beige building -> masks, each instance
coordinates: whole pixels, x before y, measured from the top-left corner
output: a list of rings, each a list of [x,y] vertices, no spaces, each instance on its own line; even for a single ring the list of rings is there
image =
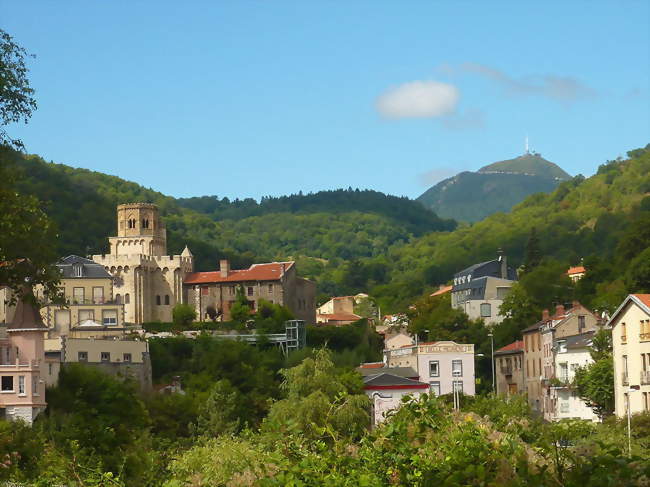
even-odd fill
[[[545,311],[541,321],[534,324],[522,330],[522,334],[524,345],[524,359],[525,391],[527,394],[529,404],[534,411],[538,412],[542,412],[542,403],[543,399],[542,384],[542,362],[543,354],[542,350],[540,329],[543,323],[549,319],[548,311]]]
[[[187,275],[184,282],[189,304],[194,306],[200,320],[210,319],[211,315],[223,321],[231,320],[230,309],[235,302],[238,288],[242,287],[252,310],[257,310],[260,299],[285,306],[293,313],[296,319],[312,324],[316,323],[315,302],[316,285],[311,281],[298,277],[295,262],[278,262],[254,264],[247,269],[235,270],[231,269],[228,260],[221,260],[219,270],[211,272],[198,272]]]
[[[93,255],[93,260],[102,265],[114,280],[114,298],[116,302],[124,304],[124,322],[138,324],[151,321],[171,322],[172,318],[172,310],[175,304],[183,302],[183,283],[185,276],[193,271],[193,257],[187,246],[180,255],[167,256],[166,230],[156,205],[143,203],[120,204],[117,208],[117,236],[109,237],[110,255]]]
[[[352,323],[362,318],[362,317],[354,313],[354,308],[356,301],[356,296],[344,296],[340,297],[334,297],[316,309],[316,323],[326,325],[344,325]]]
[[[615,412],[617,416],[625,416],[629,407],[632,414],[650,410],[650,294],[630,294],[623,302],[610,318],[608,324],[612,329],[615,395]]]
[[[113,277],[100,265],[91,260],[79,256],[71,255],[62,259],[57,265],[61,278],[59,287],[66,300],[66,306],[47,303],[46,297],[42,295],[42,291],[37,290],[37,294],[40,300],[46,303],[41,309],[41,316],[48,329],[49,339],[61,336],[84,336],[100,334],[121,335],[125,332],[124,313],[124,305],[116,300],[113,294]]]
[[[525,375],[524,366],[524,342],[520,340],[503,347],[494,352],[495,366],[495,371],[496,393],[503,396],[508,397],[517,394],[522,394],[526,393]]]

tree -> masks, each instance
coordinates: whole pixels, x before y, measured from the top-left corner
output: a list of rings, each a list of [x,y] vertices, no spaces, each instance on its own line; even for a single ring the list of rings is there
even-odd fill
[[[526,246],[526,249],[524,263],[524,268],[525,272],[529,272],[540,264],[542,257],[539,238],[535,226],[531,230]]]
[[[587,403],[601,419],[612,414],[615,408],[614,387],[614,377],[612,353],[612,341],[611,330],[601,329],[594,335],[590,349],[590,354],[594,362],[577,370],[575,376],[575,382],[579,396]]]
[[[233,304],[230,309],[231,319],[236,322],[242,327],[251,317],[251,309],[248,301],[245,295],[244,289],[241,284],[237,289],[235,302]]]
[[[179,303],[174,306],[172,313],[173,322],[175,326],[181,329],[187,329],[192,323],[196,318],[196,312],[191,306],[187,304]]]
[[[233,387],[228,380],[224,379],[215,383],[209,391],[207,399],[199,408],[199,413],[196,424],[192,425],[192,430],[195,436],[218,436],[224,434],[234,434],[238,432],[241,426],[240,411],[241,407],[240,403],[243,399],[237,389]]]
[[[11,138],[3,127],[12,123],[27,122],[37,107],[36,102],[33,97],[34,91],[30,86],[27,76],[28,70],[25,64],[25,58],[29,56],[24,48],[15,43],[8,33],[0,29],[0,146],[7,146],[22,150],[23,144],[20,140]]]

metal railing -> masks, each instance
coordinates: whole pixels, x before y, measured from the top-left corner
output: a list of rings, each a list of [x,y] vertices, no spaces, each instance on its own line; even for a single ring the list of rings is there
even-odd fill
[[[639,337],[640,339],[640,341],[650,341],[650,333],[640,333]]]

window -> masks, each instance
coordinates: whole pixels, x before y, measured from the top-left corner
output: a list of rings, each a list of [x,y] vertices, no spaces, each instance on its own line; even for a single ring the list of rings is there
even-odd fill
[[[209,295],[209,287],[207,286],[205,286],[201,288],[201,294],[204,295]]]
[[[83,264],[78,263],[74,263],[76,264],[73,264],[73,273],[74,277],[82,277],[83,275]]]
[[[269,284],[268,287],[268,293],[271,294],[273,293],[273,284]]]
[[[165,295],[164,298],[164,303],[165,305],[169,305],[170,303],[170,299],[169,295]]]
[[[161,305],[161,299],[160,295],[156,295],[155,302],[156,300],[156,305]],[[206,289],[208,288],[203,288]]]
[[[3,391],[9,391],[13,392],[13,376],[2,376],[1,379],[0,390]]]
[[[21,394],[25,394],[25,377],[24,375],[20,375],[18,378],[18,393]]]
[[[118,304],[122,304],[122,299],[120,294],[116,294],[115,297],[115,303]]]
[[[455,380],[454,380],[452,385],[453,389],[453,392],[456,392],[463,393],[463,381]]]
[[[463,375],[462,370],[462,360],[452,360],[452,376],[457,377],[459,377]]]
[[[561,401],[560,404],[560,412],[563,413],[569,413],[570,411],[569,406],[569,402],[565,401]]]
[[[106,326],[113,326],[117,325],[117,310],[104,310],[102,313],[103,324]]]
[[[73,297],[74,303],[79,304],[83,303],[85,298],[85,294],[84,289],[83,287],[74,287],[73,290]]]
[[[53,370],[53,365],[54,364],[50,363],[48,365],[48,373],[51,377]]]
[[[231,296],[235,295],[235,287],[233,286],[229,286],[229,295]]]
[[[93,303],[96,304],[103,304],[104,302],[104,288],[102,287],[93,287],[92,292],[93,290]]]
[[[124,304],[129,304],[130,302],[130,294],[128,293],[127,292],[124,296]]]
[[[78,354],[78,361],[81,362],[87,362],[88,360],[88,353],[84,351],[79,351]]]
[[[430,382],[430,393],[436,396],[440,396],[441,391],[440,390],[440,382],[438,381],[432,381],[434,382]]]
[[[254,292],[254,288],[252,286],[248,286],[247,289],[247,295],[249,296],[253,296]]]
[[[625,323],[621,323],[621,341],[622,343],[626,343],[626,325]]]
[[[439,377],[439,361],[429,361],[429,373],[430,377]]]
[[[558,353],[566,353],[567,350],[566,345],[566,341],[564,340],[560,341],[558,341]]]
[[[578,315],[578,328],[580,334],[584,328],[586,325],[585,320],[585,316],[584,315],[580,315],[579,317]]]
[[[103,362],[110,362],[110,352],[101,352],[101,356],[100,354],[101,360]]]
[[[38,395],[38,391],[39,377],[38,375],[34,375],[33,377],[32,375],[32,393]]]
[[[481,317],[490,317],[491,315],[491,304],[487,303],[482,303],[480,306],[480,313]]]
[[[79,322],[82,323],[89,320],[94,321],[94,310],[90,309],[91,310],[79,310],[79,316],[78,314]]]
[[[132,361],[132,357],[131,353],[124,353],[123,356],[123,361],[129,363]]]
[[[508,293],[510,289],[509,287],[497,287],[497,299],[500,300],[504,300]]]

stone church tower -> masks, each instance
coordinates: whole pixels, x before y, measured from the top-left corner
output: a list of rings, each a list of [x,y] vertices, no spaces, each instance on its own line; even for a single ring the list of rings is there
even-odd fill
[[[159,211],[156,205],[145,203],[118,204],[117,211],[117,236],[109,237],[110,255],[96,255],[91,258],[103,266],[114,277],[114,299],[125,306],[125,322],[137,324],[150,321],[172,322],[172,310],[175,304],[183,302],[183,281],[186,274],[193,272],[193,256],[186,246],[181,255],[167,256],[166,229],[160,218]]]

